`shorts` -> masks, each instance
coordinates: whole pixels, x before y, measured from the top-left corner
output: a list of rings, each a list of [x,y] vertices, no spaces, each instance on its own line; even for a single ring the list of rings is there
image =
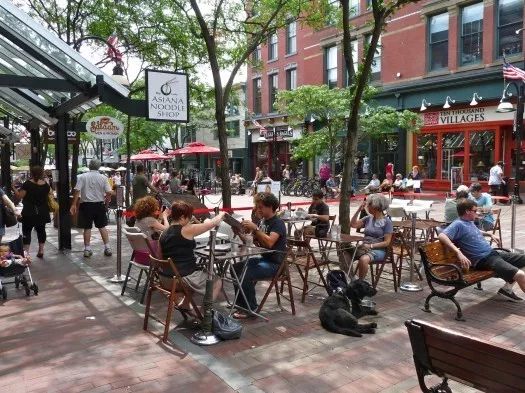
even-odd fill
[[[382,261],[385,259],[386,255],[386,251],[383,249],[370,249],[366,254],[370,256],[372,262]]]
[[[491,270],[495,272],[496,276],[510,283],[514,281],[514,277],[519,269],[525,268],[525,254],[521,254],[501,251],[492,251],[489,255],[478,262],[477,263],[474,268],[477,270]]]
[[[83,202],[79,204],[78,219],[78,227],[85,229],[91,229],[94,223],[96,228],[103,228],[107,226],[108,220],[106,212],[106,208],[104,202]]]

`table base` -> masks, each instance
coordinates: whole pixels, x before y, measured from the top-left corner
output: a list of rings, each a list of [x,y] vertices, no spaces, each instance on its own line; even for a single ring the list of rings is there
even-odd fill
[[[121,274],[120,276],[115,275],[111,278],[108,279],[109,282],[116,283],[123,283],[125,280],[126,276]]]
[[[422,291],[423,289],[419,284],[415,283],[408,282],[401,285],[399,286],[400,290],[410,292],[415,292]]]
[[[200,332],[197,332],[192,336],[190,340],[195,344],[205,346],[213,345],[218,343],[221,341],[216,335],[211,332],[207,333],[202,331],[198,331]]]

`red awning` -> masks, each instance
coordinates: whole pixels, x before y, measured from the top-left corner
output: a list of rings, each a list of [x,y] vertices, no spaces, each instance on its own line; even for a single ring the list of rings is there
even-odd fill
[[[144,150],[137,154],[130,157],[130,160],[135,161],[145,161],[166,160],[168,157],[164,155],[161,155],[150,150]]]

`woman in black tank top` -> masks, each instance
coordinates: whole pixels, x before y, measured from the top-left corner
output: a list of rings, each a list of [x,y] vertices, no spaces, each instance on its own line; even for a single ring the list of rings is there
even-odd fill
[[[170,227],[162,233],[159,241],[162,254],[164,259],[171,258],[186,285],[194,292],[203,294],[205,289],[206,273],[202,271],[197,270],[196,259],[194,252],[196,245],[194,238],[210,230],[219,225],[225,215],[224,211],[212,219],[203,223],[195,224],[190,223],[193,213],[193,207],[185,202],[179,201],[175,201],[171,208],[171,217],[172,221]],[[214,299],[220,291],[222,282],[219,279],[214,286]],[[180,305],[181,308],[189,309],[190,305],[189,299],[185,298]],[[164,272],[164,275],[173,275],[173,272]]]

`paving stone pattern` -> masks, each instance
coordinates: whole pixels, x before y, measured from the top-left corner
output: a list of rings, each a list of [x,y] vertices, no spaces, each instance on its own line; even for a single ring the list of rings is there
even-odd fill
[[[317,314],[326,293],[320,288],[314,289],[301,305],[299,290],[294,290],[297,316],[290,315],[288,302],[283,299],[284,310],[279,309],[272,293],[263,312],[270,320],[257,319],[243,322],[245,328],[241,339],[207,347],[196,347],[187,339],[196,330],[193,324],[184,322],[179,314],[174,315],[169,345],[161,344],[161,325],[151,324],[150,333],[142,330],[142,308],[131,291],[121,298],[117,286],[104,280],[114,274],[116,257],[104,257],[98,233],[94,233],[94,256],[89,259],[82,258],[82,234],[76,229],[73,234],[73,252],[57,252],[56,230],[48,228],[49,240],[44,261],[37,260],[31,270],[41,289],[39,296],[26,298],[22,291],[9,287],[8,300],[0,303],[1,330],[0,335],[0,392],[231,392],[419,392],[407,334],[403,322],[410,318],[418,318],[525,351],[525,305],[507,302],[495,294],[503,281],[496,279],[486,281],[481,292],[470,288],[462,291],[457,297],[463,308],[466,322],[454,321],[455,307],[448,301],[433,298],[430,315],[420,309],[429,290],[423,281],[424,290],[418,293],[394,292],[391,281],[382,280],[376,298],[378,316],[364,318],[378,323],[377,334],[356,338],[327,333],[320,327]],[[502,206],[503,245],[510,246],[510,206]],[[518,247],[525,242],[525,222],[518,220],[516,234]],[[234,206],[251,206],[251,197],[234,196]],[[162,316],[166,303],[156,297],[152,310]],[[125,273],[130,250],[124,238],[123,269]],[[470,388],[452,382],[453,392],[475,392]],[[442,217],[443,203],[437,203],[431,216],[437,219]],[[267,286],[265,282],[258,285],[259,299]],[[109,230],[115,243],[114,218]],[[518,205],[518,217],[525,212],[525,207]],[[337,215],[337,205],[333,204],[330,212]]]

